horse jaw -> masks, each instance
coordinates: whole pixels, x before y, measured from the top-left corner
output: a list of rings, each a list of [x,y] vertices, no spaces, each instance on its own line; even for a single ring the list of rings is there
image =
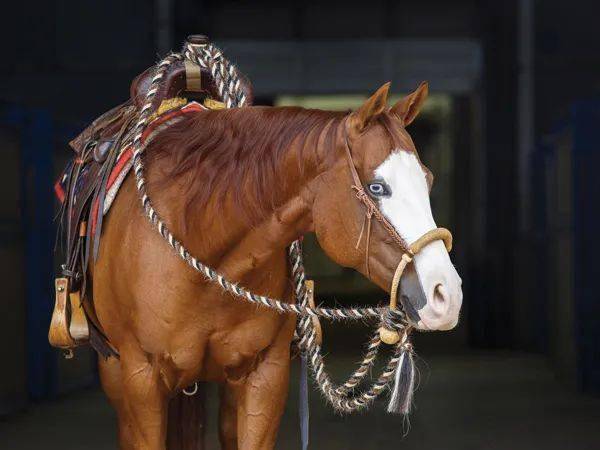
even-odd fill
[[[414,257],[414,274],[401,282],[400,297],[414,326],[422,330],[447,330],[453,328],[458,322],[462,299],[462,282],[442,242],[436,241],[426,247]],[[375,171],[376,177],[384,180],[391,187],[391,196],[380,198],[380,209],[396,229],[399,234],[410,244],[425,233],[437,227],[432,215],[425,173],[415,153],[396,148],[389,156]]]

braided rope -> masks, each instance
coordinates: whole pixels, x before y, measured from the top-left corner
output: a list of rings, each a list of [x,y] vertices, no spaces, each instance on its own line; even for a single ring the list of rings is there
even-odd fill
[[[340,412],[349,413],[358,411],[366,408],[380,395],[387,389],[394,377],[400,360],[400,356],[404,349],[402,345],[398,344],[395,349],[393,355],[377,380],[367,389],[355,395],[350,395],[348,391],[342,390],[345,386],[337,386],[332,383],[326,371],[321,353],[321,346],[315,345],[312,349],[309,359],[314,376],[318,386],[329,402]]]
[[[349,413],[364,409],[370,405],[376,398],[384,392],[393,379],[400,360],[400,353],[405,350],[402,343],[397,344],[393,355],[377,380],[368,389],[353,395],[354,390],[366,377],[376,360],[381,343],[379,331],[375,331],[367,347],[367,351],[358,367],[345,383],[337,386],[333,384],[326,370],[321,346],[317,343],[316,332],[312,320],[305,316],[300,318],[296,332],[299,339],[297,345],[307,355],[314,379],[327,400],[336,410],[345,413]],[[302,249],[299,241],[294,241],[289,248],[290,260],[297,298],[300,304],[306,305],[308,301],[304,284],[305,276],[302,261]]]
[[[381,343],[381,340],[379,330],[377,330],[369,342],[367,347],[367,351],[357,369],[344,384],[336,389],[337,395],[346,396],[352,391],[361,383],[375,363]]]
[[[184,54],[186,58],[209,70],[217,87],[220,96],[228,108],[239,107],[245,106],[247,100],[245,92],[241,87],[241,83],[235,66],[223,57],[222,53],[218,48],[211,44],[202,45],[202,46],[187,44]]]
[[[230,281],[210,267],[197,260],[176,238],[156,211],[147,193],[142,157],[146,147],[142,140],[142,134],[153,111],[153,100],[169,66],[186,58],[209,70],[213,77],[220,95],[228,108],[245,106],[247,98],[242,88],[235,66],[225,59],[220,50],[211,44],[201,46],[187,45],[184,54],[170,54],[158,64],[133,131],[133,163],[137,189],[145,212],[150,222],[176,253],[190,266],[202,274],[210,281],[216,282],[226,291],[249,302],[270,308],[282,313],[292,313],[299,316],[296,334],[298,347],[306,353],[316,382],[328,401],[339,411],[352,412],[365,408],[386,389],[394,377],[404,347],[402,343],[396,345],[393,355],[377,380],[367,389],[355,395],[350,394],[365,377],[374,363],[381,343],[379,335],[374,335],[369,343],[366,354],[356,370],[344,384],[337,386],[332,383],[325,369],[321,348],[316,342],[316,334],[311,317],[323,317],[333,320],[354,320],[377,319],[386,323],[393,322],[393,329],[405,329],[408,323],[404,312],[396,310],[392,316],[389,308],[364,307],[360,308],[326,308],[309,306],[305,284],[306,278],[302,261],[302,248],[299,240],[293,242],[288,251],[297,302],[292,304],[276,299],[254,293]]]
[[[375,362],[382,342],[380,336],[379,330],[376,330],[367,346],[367,351],[358,367],[345,383],[335,388],[334,393],[327,396],[336,396],[335,404],[340,405],[343,401],[343,397],[348,397],[351,392],[360,384],[369,373]],[[295,291],[296,297],[301,305],[306,306],[308,302],[304,282],[306,279],[302,258],[302,249],[300,241],[298,240],[292,243],[289,248],[289,255],[291,266],[292,277],[296,286]],[[297,339],[297,346],[301,349],[308,347],[308,353],[315,353],[315,349],[306,343],[314,330],[313,322],[309,317],[305,316],[300,318],[297,327],[295,335]],[[389,312],[385,313],[382,318],[382,323],[391,329],[399,330],[397,324],[394,320],[390,320]],[[320,373],[324,372],[324,369],[317,368],[316,371]],[[392,315],[398,311],[391,311]],[[325,388],[320,384],[322,390]],[[312,370],[315,371],[314,365]]]

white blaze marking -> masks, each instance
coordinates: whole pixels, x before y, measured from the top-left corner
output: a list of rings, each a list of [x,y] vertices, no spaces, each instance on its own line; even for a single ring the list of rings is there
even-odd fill
[[[375,177],[384,179],[391,189],[391,196],[381,198],[380,203],[381,210],[403,238],[410,244],[426,232],[436,228],[431,209],[427,183],[425,174],[415,154],[411,152],[400,150],[394,150],[389,156],[375,171]]]
[[[384,179],[391,189],[391,195],[380,199],[380,209],[402,237],[410,244],[427,232],[436,228],[431,209],[425,172],[421,166],[417,157],[413,152],[396,149],[389,156],[375,171],[375,178]],[[421,320],[417,327],[429,329],[450,329],[457,323],[462,299],[461,282],[442,241],[436,241],[423,248],[414,258],[415,268],[428,304],[420,309],[419,314]],[[434,292],[442,286],[448,297],[442,302],[435,299]]]

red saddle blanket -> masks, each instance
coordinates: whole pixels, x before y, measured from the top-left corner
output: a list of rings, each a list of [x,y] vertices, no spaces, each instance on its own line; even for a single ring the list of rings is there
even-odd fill
[[[131,142],[127,142],[120,150],[106,184],[106,195],[104,201],[102,215],[107,214],[117,194],[119,189],[129,172],[133,164],[132,158],[133,154],[133,148]],[[168,111],[154,119],[145,129],[142,136],[142,142],[147,145],[161,131],[180,120],[186,114],[192,113],[208,109],[206,107],[196,102],[189,102],[185,106],[172,110]],[[66,184],[68,180],[68,172],[71,165],[81,163],[77,158],[71,161],[61,176],[54,185],[55,194],[61,203],[65,202],[66,192]],[[95,229],[98,215],[99,202],[97,198],[92,207],[92,234]]]

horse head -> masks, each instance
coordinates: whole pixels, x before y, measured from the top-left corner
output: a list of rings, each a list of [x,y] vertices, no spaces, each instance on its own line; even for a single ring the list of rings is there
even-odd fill
[[[356,269],[383,289],[390,291],[395,270],[407,248],[393,239],[384,222],[391,225],[396,233],[409,245],[436,226],[428,197],[434,176],[419,158],[417,150],[406,128],[416,117],[428,94],[428,87],[426,83],[391,107],[386,106],[389,83],[384,85],[357,110],[351,113],[338,131],[337,146],[343,147],[334,163],[324,172],[316,189],[313,210],[314,231],[322,248],[338,264]],[[414,258],[405,271],[400,283],[400,300],[413,326],[422,330],[449,330],[457,324],[462,301],[461,280],[442,241],[438,240],[426,245]],[[356,195],[358,191],[369,196],[370,202],[385,219],[381,221],[371,219],[374,211],[369,211]],[[357,183],[361,183],[363,189],[358,189]]]

